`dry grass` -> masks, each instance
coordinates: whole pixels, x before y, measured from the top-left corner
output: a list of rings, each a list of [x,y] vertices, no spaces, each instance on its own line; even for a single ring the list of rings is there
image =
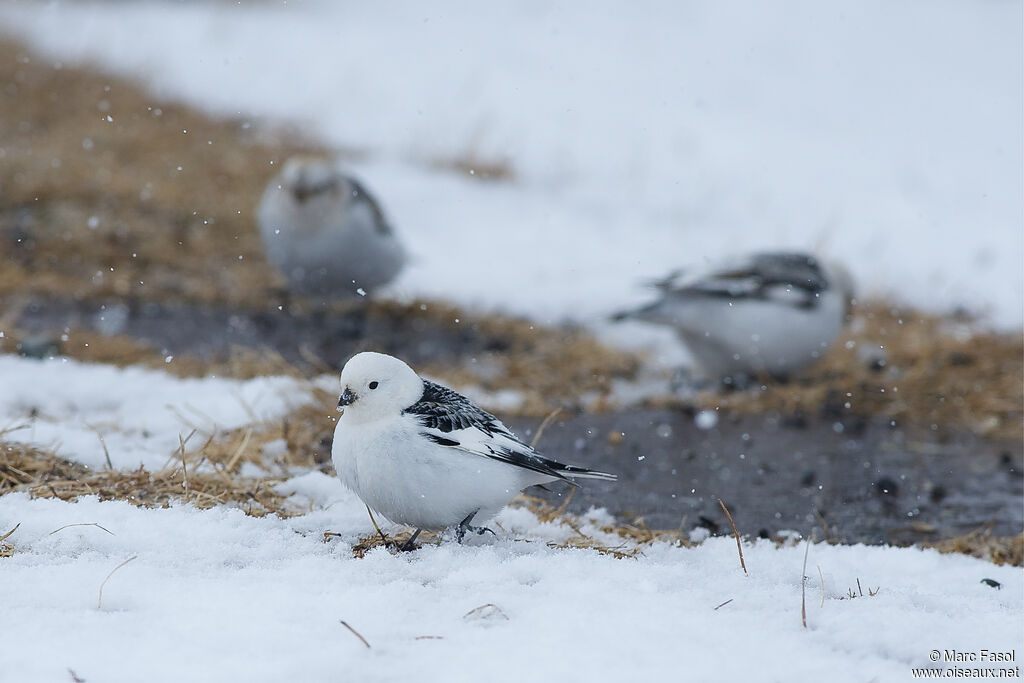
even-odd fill
[[[264,186],[284,158],[310,146],[273,140],[265,132],[258,139],[249,121],[214,121],[183,106],[160,103],[129,82],[85,69],[53,66],[12,43],[0,41],[0,81],[10,86],[0,91],[0,139],[5,140],[0,161],[0,185],[5,191],[0,212],[0,243],[9,257],[0,273],[0,296],[23,293],[70,295],[74,298],[132,297],[227,303],[239,306],[261,306],[274,291],[276,278],[263,259],[252,213]]]
[[[238,475],[241,462],[314,467],[327,460],[330,423],[322,413],[322,406],[312,406],[282,422],[265,426],[260,431],[236,430],[220,440],[210,440],[185,449],[186,468],[172,458],[163,470],[152,472],[141,468],[133,471],[93,470],[47,451],[18,444],[0,442],[0,495],[24,490],[34,497],[72,501],[81,496],[94,495],[101,500],[123,500],[139,507],[166,508],[173,501],[187,501],[200,508],[229,504],[256,518],[271,514],[288,517],[305,513],[273,489],[284,477],[255,479]],[[640,519],[630,524],[603,525],[600,533],[620,539],[614,545],[585,532],[581,520],[565,511],[566,504],[556,507],[543,500],[523,494],[512,502],[533,512],[540,521],[567,525],[575,533],[564,542],[548,544],[555,548],[589,549],[621,559],[642,556],[644,548],[658,541],[685,547],[692,546],[680,529],[670,530],[649,529]],[[998,538],[980,530],[960,537],[922,544],[942,551],[967,554],[1001,564],[1024,565],[1024,535]],[[352,549],[357,558],[382,545],[392,549],[409,538],[406,532],[386,539],[375,533],[360,540]],[[263,456],[263,445],[278,438],[287,441],[287,451],[276,459]],[[14,553],[14,546],[0,539],[0,558]],[[437,542],[439,534],[423,533],[420,538],[423,543]],[[213,472],[196,473],[202,463],[213,463]]]
[[[367,306],[367,315],[390,325],[407,325],[414,329],[421,323],[435,325],[457,319],[475,327],[474,333],[486,339],[501,340],[493,349],[472,353],[472,361],[457,366],[448,362],[419,365],[418,371],[457,386],[474,386],[490,392],[513,390],[521,395],[523,404],[512,413],[541,417],[555,408],[579,409],[585,398],[610,396],[613,378],[630,377],[637,369],[637,360],[631,355],[605,347],[581,330],[554,329],[535,325],[526,320],[492,315],[480,317],[444,303],[372,301]],[[138,365],[159,369],[183,378],[213,375],[243,379],[271,375],[286,375],[307,378],[320,373],[336,373],[339,369],[309,356],[301,367],[285,359],[273,350],[236,347],[224,356],[202,358],[178,354],[169,359],[160,349],[124,335],[107,335],[76,327],[61,335],[56,341],[61,355],[83,361],[108,363],[119,366]],[[28,335],[10,326],[0,325],[6,335],[0,339],[0,352],[16,352]],[[389,351],[368,343],[371,350]]]
[[[457,386],[476,386],[490,392],[513,390],[521,394],[524,403],[514,412],[524,415],[543,416],[556,408],[579,409],[587,397],[607,398],[610,394],[613,379],[633,376],[638,368],[638,359],[630,354],[612,349],[601,344],[584,331],[577,329],[554,329],[536,325],[527,320],[497,316],[488,316],[479,320],[480,330],[489,337],[502,340],[502,349],[475,354],[473,362],[459,366],[427,364],[417,369],[423,373],[438,377]],[[448,315],[461,316],[457,308]]]
[[[469,152],[455,157],[435,159],[430,164],[435,168],[448,171],[454,171],[460,175],[483,181],[511,181],[515,179],[515,173],[509,159],[487,159],[475,152]]]
[[[969,322],[927,315],[905,308],[899,310],[879,301],[859,306],[851,324],[824,359],[787,383],[768,383],[755,390],[725,394],[705,394],[697,402],[703,407],[716,407],[740,413],[762,413],[768,411],[812,417],[876,416],[939,430],[965,429],[981,436],[1020,441],[1024,436],[1024,344],[1022,336],[978,331]],[[871,362],[877,350],[885,365]]]
[[[950,539],[921,543],[925,547],[932,547],[943,553],[953,553],[966,554],[992,562],[998,565],[1008,564],[1014,566],[1024,566],[1024,534],[1013,536],[994,536],[988,531],[980,530]]]
[[[8,443],[0,445],[0,494],[23,490],[37,498],[56,498],[70,502],[82,496],[95,495],[101,500],[121,500],[140,507],[160,508],[169,506],[172,501],[186,501],[205,509],[216,505],[233,504],[252,516],[260,517],[270,514],[290,516],[303,512],[287,505],[283,496],[272,491],[273,480],[251,480],[214,473],[187,473],[188,490],[185,486],[186,478],[181,467],[172,467],[156,472],[140,469],[132,471],[103,470],[97,471],[63,459],[52,453]]]
[[[121,367],[140,366],[159,370],[178,377],[204,377],[212,375],[241,379],[272,375],[285,375],[295,377],[308,377],[311,373],[297,367],[272,350],[235,347],[224,357],[202,358],[186,355],[167,356],[159,349],[140,340],[124,335],[106,335],[92,330],[75,328],[61,335],[58,342],[60,355],[84,362],[105,363]],[[4,337],[0,339],[0,352],[17,353],[21,343],[31,336],[7,326]]]
[[[178,453],[170,454],[164,467],[154,472],[141,468],[133,471],[97,470],[66,460],[55,453],[19,444],[0,441],[0,495],[15,491],[26,491],[34,497],[72,500],[84,495],[96,495],[102,500],[122,500],[144,507],[166,507],[173,500],[187,501],[201,508],[231,504],[256,517],[272,514],[288,516],[304,513],[288,504],[285,497],[274,491],[273,486],[284,480],[286,471],[294,467],[317,468],[329,460],[335,398],[315,389],[316,403],[299,408],[281,420],[205,436],[194,433],[184,440]],[[282,475],[262,478],[242,477],[239,473],[243,463],[251,463]],[[268,443],[283,441],[283,448],[275,447],[272,455],[265,452]]]

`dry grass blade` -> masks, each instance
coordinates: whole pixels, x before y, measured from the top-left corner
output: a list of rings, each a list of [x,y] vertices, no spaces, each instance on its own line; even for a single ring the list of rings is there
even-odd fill
[[[109,451],[102,434],[96,427],[92,427],[96,434],[103,450],[105,457],[106,466],[109,470],[113,470],[114,468],[111,460]]]
[[[224,469],[224,470],[228,472],[232,471],[245,451],[245,449],[249,442],[252,435],[252,430],[246,428],[242,441],[230,458]]]
[[[97,609],[101,609],[102,607],[103,590],[105,585],[114,573],[138,557],[137,555],[129,558],[118,565],[110,572],[101,584],[99,588]]]
[[[6,539],[10,537],[20,527],[20,523],[17,523],[10,531],[0,536],[0,558],[4,558],[13,556],[15,549],[13,545],[6,542]]]
[[[562,412],[561,408],[556,408],[544,418],[530,444],[530,448],[535,448],[541,437],[546,427]]]
[[[738,550],[740,563],[745,575],[749,575],[745,566],[740,537],[737,528],[731,515],[728,509],[721,498],[719,502],[733,530]]]
[[[113,536],[117,535],[112,532],[101,525],[97,523],[71,523],[63,526],[51,532],[47,535],[53,535],[67,528],[79,526],[94,526],[104,531]]]
[[[802,590],[801,601],[802,603],[801,608],[802,624],[804,628],[807,628],[806,607],[806,569],[809,552],[810,542],[810,538],[808,538],[806,543],[801,578]]]
[[[825,592],[824,581],[822,571],[819,564],[817,567],[819,575],[820,584],[821,592],[821,599],[820,608],[824,608],[825,596]]]
[[[189,498],[189,483],[186,463],[185,440],[179,432],[178,439],[179,437],[179,449],[182,465],[184,496],[185,501],[188,502]]]
[[[561,505],[557,509],[555,512],[555,517],[563,517],[567,508],[573,497],[573,496],[577,489],[574,487],[569,489],[569,491]]]
[[[371,647],[367,640],[358,632],[344,620],[339,620],[339,623],[347,629],[361,641],[365,645],[367,649],[371,649]]]
[[[381,529],[376,521],[372,512],[368,505],[366,505],[366,509],[372,523],[379,536],[382,542],[386,547],[389,543],[389,540]]]

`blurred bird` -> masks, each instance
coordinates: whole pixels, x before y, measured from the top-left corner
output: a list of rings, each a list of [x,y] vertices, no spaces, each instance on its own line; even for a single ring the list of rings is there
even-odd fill
[[[343,173],[332,161],[309,157],[294,157],[287,161],[279,174],[271,180],[263,194],[258,210],[259,227],[268,261],[285,276],[291,291],[324,299],[365,294],[393,280],[405,264],[406,253],[376,201],[357,180]]]
[[[459,542],[467,531],[479,533],[490,530],[470,525],[488,521],[525,487],[559,480],[574,484],[571,478],[616,479],[615,475],[563,464],[542,456],[511,433],[505,425],[461,395],[441,385],[420,378],[404,361],[384,354],[364,352],[351,357],[342,370],[338,420],[332,450],[333,463],[341,481],[375,511],[394,522],[417,528],[403,548],[409,550],[421,530],[439,530],[455,526]]]
[[[742,385],[755,376],[765,374],[782,379],[817,360],[837,337],[845,322],[852,299],[852,282],[846,269],[837,264],[824,265],[812,256],[797,252],[759,252],[741,256],[694,272],[676,271],[654,284],[661,292],[660,298],[647,306],[613,316],[614,320],[634,319],[671,326],[691,352],[706,375],[729,385]]]

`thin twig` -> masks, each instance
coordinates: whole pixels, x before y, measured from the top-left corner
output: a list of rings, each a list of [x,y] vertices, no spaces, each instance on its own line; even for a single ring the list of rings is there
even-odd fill
[[[115,567],[107,576],[101,584],[99,591],[97,609],[101,609],[102,605],[103,589],[106,583],[116,571],[137,558],[137,555],[129,558]]]
[[[817,565],[819,575],[821,591],[821,601],[820,608],[824,608],[825,596],[825,592],[823,575],[821,570],[820,565]]]
[[[371,647],[367,640],[351,626],[347,622],[343,620],[339,620],[339,623],[349,630],[353,634],[366,646],[369,650]]]
[[[252,429],[247,429],[240,444],[228,462],[225,468],[225,471],[230,472],[234,467],[240,458],[252,435]]]
[[[98,428],[90,426],[91,429],[95,432],[102,447],[105,455],[106,464],[108,469],[113,470],[113,467],[108,448],[106,444],[102,434]]]
[[[0,536],[0,541],[3,541],[12,535],[20,526],[20,522],[8,532]]]
[[[859,596],[863,598],[863,591],[861,587],[861,584],[858,576],[856,580],[857,583]]]
[[[114,533],[97,523],[74,523],[65,525],[49,533],[48,535],[52,535],[57,533],[62,530],[70,527],[81,526],[93,526],[97,527],[111,535],[116,535]]]
[[[802,572],[802,605],[801,609],[802,623],[803,627],[807,629],[806,608],[806,567],[810,544],[810,539],[808,537],[805,548],[805,554]]]
[[[732,527],[737,545],[741,567],[746,575],[748,575],[743,556],[741,543],[737,528],[731,515],[728,509],[720,497],[719,502]]]
[[[553,518],[561,517],[564,513],[572,498],[575,492],[576,487],[571,487],[565,499],[558,509],[554,513]]]
[[[180,433],[179,434],[180,453],[182,464],[184,487],[184,497],[186,504],[189,499],[189,484],[186,465],[185,442]]]
[[[720,608],[730,603],[735,599],[731,598],[730,599],[724,602],[713,608],[715,612],[716,611]]]
[[[824,517],[821,513],[817,508],[812,508],[813,513],[816,517],[824,530],[826,542],[830,537],[830,529],[828,524]]]
[[[545,428],[562,412],[561,408],[556,408],[555,410],[545,417],[531,442],[530,447],[534,448],[538,442]]]
[[[376,522],[372,512],[368,505],[366,505],[366,509],[373,525],[375,529],[380,536],[386,547],[389,542],[388,539]]]

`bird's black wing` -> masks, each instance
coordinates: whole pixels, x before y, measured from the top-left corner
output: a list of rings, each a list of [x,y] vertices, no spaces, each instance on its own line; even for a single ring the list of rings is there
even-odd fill
[[[452,447],[467,452],[498,460],[559,479],[564,479],[568,476],[614,479],[613,475],[560,463],[542,456],[520,440],[496,417],[478,407],[466,397],[446,387],[424,380],[424,391],[421,399],[402,412],[416,418],[422,426],[421,435],[439,445]]]
[[[817,305],[821,294],[831,286],[818,260],[807,254],[792,252],[756,253],[735,266],[719,269],[695,281],[687,282],[671,292],[676,296],[722,297],[736,300],[743,299],[755,299],[787,302],[800,308],[812,308]]]
[[[348,179],[352,189],[353,201],[363,204],[368,207],[374,218],[374,224],[377,231],[382,235],[389,235],[393,234],[393,229],[383,213],[378,202],[361,183],[354,178],[350,177]]]

